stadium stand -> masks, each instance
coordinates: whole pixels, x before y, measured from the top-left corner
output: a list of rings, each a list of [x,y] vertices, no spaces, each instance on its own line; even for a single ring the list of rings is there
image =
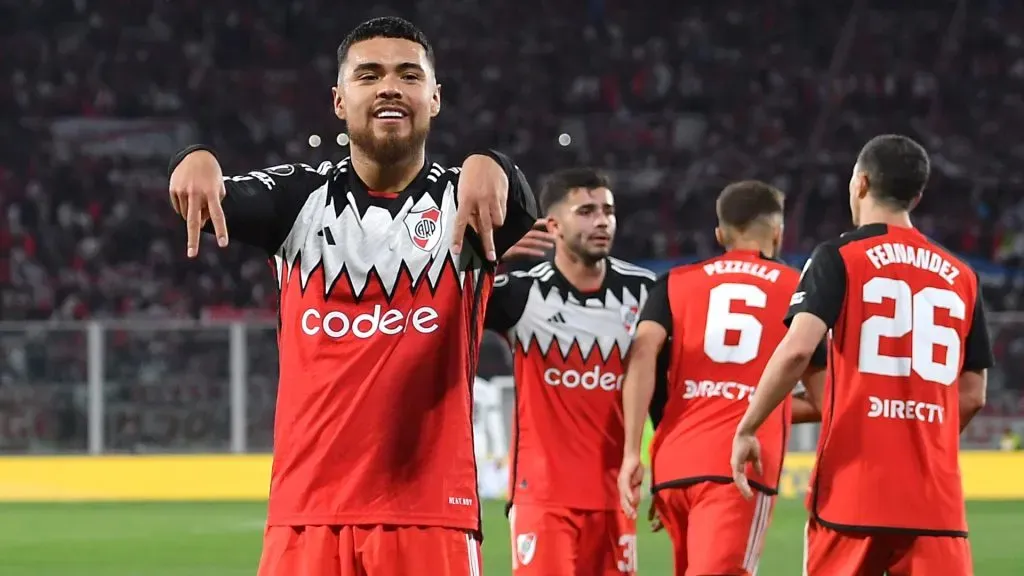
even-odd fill
[[[453,163],[475,146],[499,144],[534,178],[567,163],[599,164],[614,172],[621,210],[617,255],[630,259],[705,257],[716,250],[707,224],[715,194],[726,181],[752,176],[771,180],[789,194],[788,249],[798,255],[850,226],[845,187],[857,148],[874,133],[898,131],[916,135],[934,154],[934,176],[917,221],[924,231],[982,266],[989,303],[996,310],[1019,310],[1024,289],[1024,148],[1016,139],[1024,113],[1024,7],[1015,2],[991,0],[961,11],[955,1],[903,2],[898,9],[876,0],[743,2],[739,0],[651,1],[642,16],[621,1],[485,3],[481,1],[410,0],[394,9],[418,21],[435,43],[446,108],[433,129],[430,146],[439,161]],[[390,13],[374,5],[348,11],[329,1],[225,0],[211,3],[194,0],[48,0],[0,10],[0,215],[0,319],[9,320],[155,319],[273,314],[276,292],[262,256],[239,246],[203,250],[197,263],[184,260],[184,231],[166,204],[166,160],[179,145],[197,139],[214,145],[228,170],[242,171],[289,161],[315,162],[345,156],[328,100],[336,72],[334,49],[343,30],[368,17]],[[114,450],[149,444],[198,450],[224,448],[219,444],[196,445],[195,438],[226,437],[228,402],[223,389],[227,336],[200,328],[170,336],[134,331],[108,333]],[[3,384],[83,381],[87,369],[81,333],[4,335]],[[250,423],[254,445],[268,447],[274,388],[273,327],[250,334]],[[21,405],[49,406],[42,421],[55,445],[82,448],[84,423],[80,403],[57,387],[24,388]],[[987,410],[1024,413],[1019,391],[1024,381],[1024,328],[1014,323],[995,327],[1002,368],[995,387],[1015,391]],[[170,411],[206,405],[202,422],[171,427],[118,417],[117,399],[132,403],[159,402]],[[182,382],[171,399],[145,383]],[[319,148],[306,143],[311,133],[323,137]],[[568,147],[557,144],[562,133],[572,136]]]

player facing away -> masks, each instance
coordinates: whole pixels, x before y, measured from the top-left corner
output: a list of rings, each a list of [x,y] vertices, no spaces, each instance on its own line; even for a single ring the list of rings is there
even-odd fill
[[[652,272],[609,256],[616,229],[615,203],[606,175],[591,169],[569,169],[555,173],[544,183],[540,203],[555,244],[553,257],[530,268],[497,277],[486,326],[506,335],[513,347],[516,402],[510,473],[509,516],[512,538],[513,573],[517,576],[589,576],[635,574],[636,568],[636,522],[624,516],[618,506],[615,481],[622,452],[621,383],[633,328],[654,277]]]
[[[767,361],[786,331],[783,320],[800,274],[777,259],[783,229],[783,195],[779,190],[759,181],[743,181],[726,186],[717,200],[718,227],[715,235],[726,251],[722,256],[673,269],[653,287],[637,327],[623,391],[626,435],[622,468],[618,479],[622,508],[635,517],[643,474],[640,451],[643,425],[649,411],[656,425],[651,447],[653,505],[673,544],[675,572],[678,576],[749,575],[756,571],[777,490],[791,422],[817,421],[820,413],[810,401],[800,398],[780,403],[758,434],[764,448],[762,466],[751,479],[758,496],[747,502],[734,487],[728,457],[735,429],[751,399],[761,393],[755,386]],[[824,347],[816,364],[803,377],[811,396],[824,385]]]
[[[969,266],[915,230],[908,214],[919,203],[929,175],[929,158],[921,146],[906,136],[884,135],[872,139],[861,149],[850,183],[850,200],[855,230],[817,246],[806,265],[786,319],[790,329],[765,370],[751,405],[736,431],[732,459],[737,485],[749,494],[744,462],[764,462],[765,450],[759,431],[803,370],[817,343],[829,332],[828,369],[821,434],[807,500],[810,517],[806,532],[805,573],[811,576],[896,576],[930,574],[962,576],[973,574],[958,461],[960,432],[984,403],[987,369],[994,365],[977,277]]]
[[[172,161],[170,190],[177,210],[188,219],[189,255],[195,256],[201,222],[209,219],[221,245],[232,238],[265,250],[275,268],[280,289],[279,332],[280,373],[267,524],[259,570],[260,576],[362,576],[414,574],[480,575],[478,538],[480,522],[472,432],[472,388],[485,312],[493,284],[493,260],[527,232],[536,219],[536,203],[523,175],[505,155],[486,150],[469,156],[460,168],[446,168],[425,158],[425,142],[431,119],[441,110],[430,44],[412,24],[398,18],[380,18],[357,26],[338,48],[339,78],[334,90],[334,111],[346,124],[352,141],[350,158],[315,168],[300,164],[278,166],[225,179],[211,150],[190,146]]]

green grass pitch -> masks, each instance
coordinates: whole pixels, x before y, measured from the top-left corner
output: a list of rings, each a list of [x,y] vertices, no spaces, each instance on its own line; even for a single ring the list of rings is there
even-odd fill
[[[260,548],[265,503],[0,504],[0,574],[7,576],[230,576],[255,574]],[[984,576],[1024,576],[1024,501],[1004,502],[971,502],[968,507],[976,572]],[[800,575],[804,511],[798,501],[780,501],[769,533],[759,575]],[[488,502],[485,507],[484,573],[489,576],[510,575],[509,531],[499,502]],[[639,574],[646,576],[671,575],[671,553],[666,537],[641,529],[639,537]]]

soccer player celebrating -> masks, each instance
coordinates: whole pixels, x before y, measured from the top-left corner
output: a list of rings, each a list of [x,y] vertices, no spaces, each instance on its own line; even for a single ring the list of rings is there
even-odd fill
[[[581,575],[591,576],[632,574],[636,571],[635,523],[619,511],[615,481],[622,449],[621,382],[636,316],[655,277],[652,272],[609,256],[616,229],[615,202],[606,176],[592,169],[568,169],[552,175],[543,186],[540,200],[555,247],[552,259],[497,278],[485,326],[507,335],[514,349],[514,374],[517,394],[510,480],[509,513],[513,544],[513,570],[516,576]]]
[[[268,517],[259,572],[260,576],[436,574],[474,576],[480,574],[478,538],[480,522],[472,433],[471,394],[485,310],[493,281],[492,262],[527,232],[536,219],[535,201],[523,175],[505,155],[487,150],[469,156],[460,168],[446,168],[426,160],[425,142],[431,120],[442,106],[430,43],[415,26],[398,18],[379,18],[356,27],[338,48],[339,77],[333,92],[335,113],[347,123],[352,156],[332,166],[283,165],[224,179],[213,151],[196,145],[183,151],[171,163],[170,192],[176,210],[188,221],[188,254],[195,257],[201,224],[208,219],[221,247],[232,238],[263,249],[273,260],[280,289],[279,334],[280,368]]]
[[[728,457],[733,434],[750,400],[762,394],[754,385],[786,330],[783,320],[791,297],[800,277],[797,271],[774,259],[779,253],[783,224],[783,195],[779,190],[756,180],[727,185],[717,200],[717,239],[728,251],[717,258],[673,269],[653,287],[637,327],[623,391],[626,436],[622,466],[618,481],[622,506],[628,515],[635,516],[643,474],[640,451],[645,418],[650,411],[657,425],[651,447],[653,505],[673,544],[677,576],[748,575],[756,571],[782,468],[791,422],[816,421],[820,414],[809,400],[797,398],[782,403],[771,413],[758,436],[763,444],[763,465],[752,479],[758,498],[748,502],[734,489]],[[823,386],[824,347],[815,366],[803,376],[811,397]],[[667,364],[667,374],[656,367]],[[667,378],[658,386],[658,376]]]
[[[860,152],[850,183],[850,200],[855,230],[818,246],[809,259],[787,316],[789,330],[766,368],[756,394],[736,432],[732,455],[733,473],[741,492],[750,493],[745,463],[765,463],[764,438],[759,431],[801,373],[819,340],[829,332],[829,377],[822,403],[825,407],[816,463],[807,498],[809,512],[804,573],[813,576],[897,576],[925,574],[973,575],[958,462],[959,433],[984,403],[987,369],[994,365],[977,277],[969,266],[915,230],[908,215],[920,200],[929,175],[929,158],[921,146],[905,136],[885,135],[870,140]]]

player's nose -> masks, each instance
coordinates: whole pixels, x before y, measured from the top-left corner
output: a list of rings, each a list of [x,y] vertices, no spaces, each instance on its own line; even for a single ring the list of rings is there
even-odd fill
[[[398,82],[394,80],[386,79],[380,83],[377,93],[377,98],[380,100],[401,100],[403,97],[403,93]]]

